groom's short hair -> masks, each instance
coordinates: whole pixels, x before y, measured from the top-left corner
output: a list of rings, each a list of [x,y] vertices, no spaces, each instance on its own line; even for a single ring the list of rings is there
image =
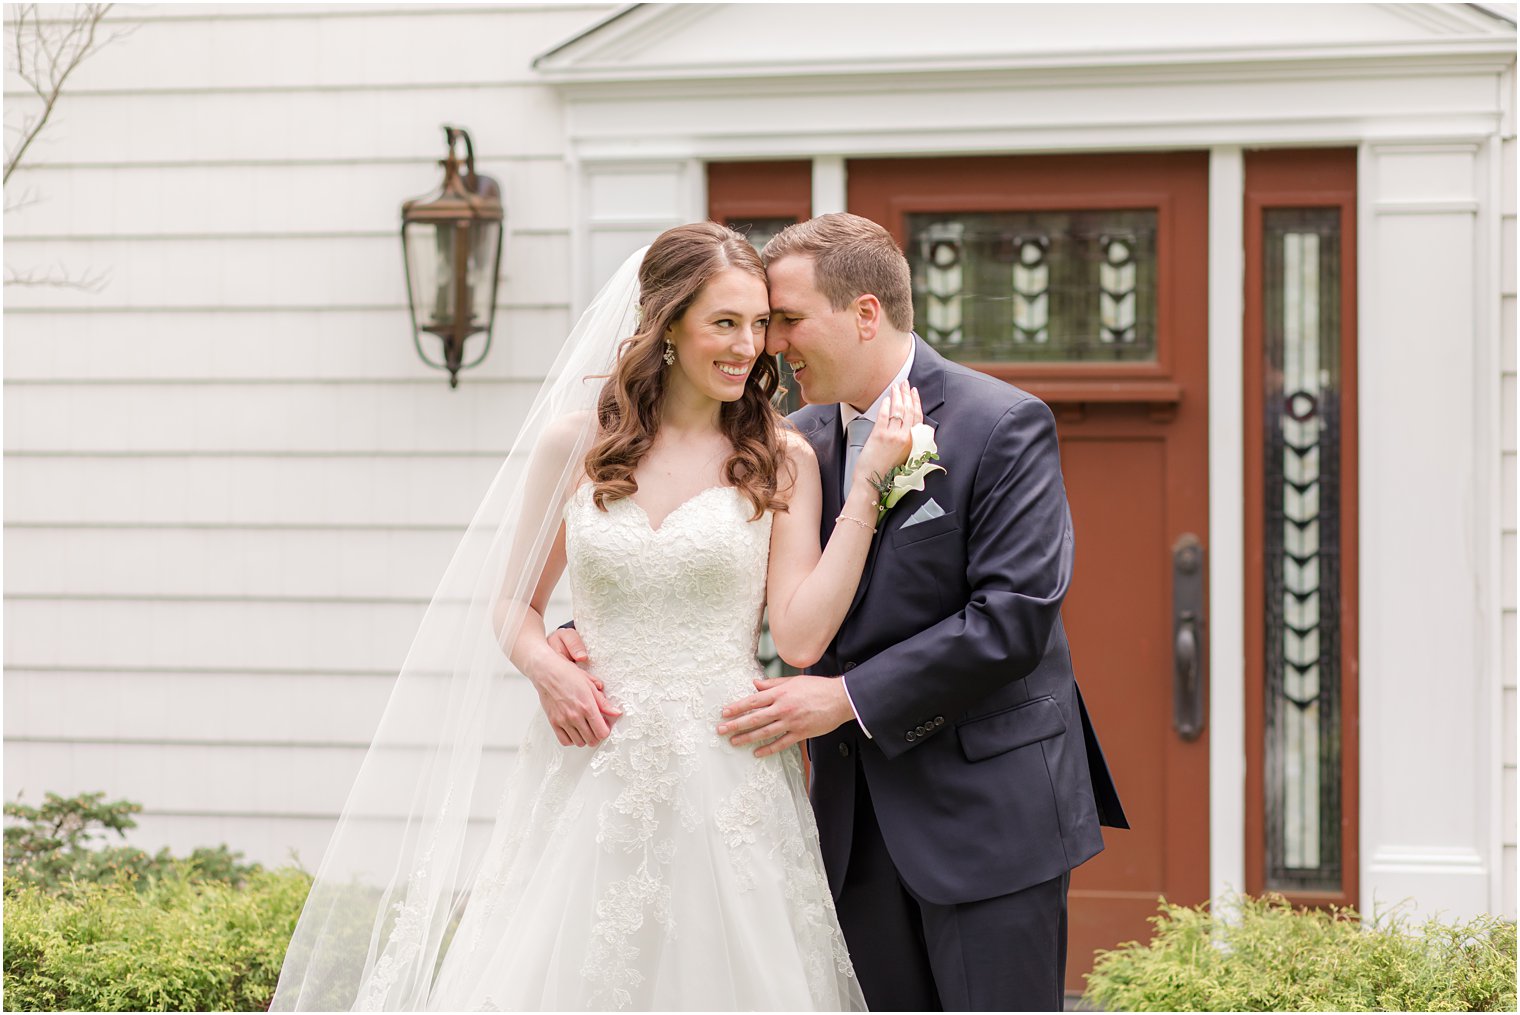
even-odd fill
[[[848,213],[830,213],[788,226],[766,243],[761,256],[766,265],[787,256],[803,256],[813,258],[815,284],[836,311],[844,308],[859,296],[869,293],[877,297],[889,322],[900,331],[911,333],[914,321],[910,267],[888,230],[870,219]]]

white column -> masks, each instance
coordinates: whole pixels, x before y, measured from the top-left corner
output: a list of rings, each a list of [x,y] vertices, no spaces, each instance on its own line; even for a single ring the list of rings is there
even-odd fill
[[[812,214],[816,216],[830,213],[847,211],[846,174],[845,160],[843,156],[815,156],[812,165]]]
[[[1469,143],[1364,144],[1359,161],[1359,319],[1360,487],[1361,908],[1369,913],[1408,899],[1421,914],[1460,918],[1486,910],[1490,904],[1492,795],[1489,784],[1501,771],[1490,719],[1495,679],[1486,627],[1495,607],[1490,581],[1498,522],[1478,474],[1491,471],[1499,453],[1489,394],[1495,366],[1478,348],[1488,337],[1488,309],[1498,298],[1488,274],[1482,221],[1499,216],[1481,187],[1486,173],[1483,138]]]
[[[1211,149],[1209,177],[1209,322],[1208,355],[1209,413],[1209,566],[1210,892],[1213,897],[1245,888],[1244,849],[1245,729],[1244,665],[1244,464],[1243,393],[1244,178],[1242,149],[1233,145]]]

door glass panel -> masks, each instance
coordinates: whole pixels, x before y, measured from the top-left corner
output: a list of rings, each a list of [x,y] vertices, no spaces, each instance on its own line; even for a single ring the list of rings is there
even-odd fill
[[[763,249],[767,242],[788,225],[795,224],[796,218],[788,217],[768,217],[728,218],[724,224],[745,236],[758,251]]]
[[[1340,213],[1338,209],[1267,209],[1264,220],[1265,494],[1265,756],[1267,887],[1274,889],[1338,889],[1340,884],[1340,557]]]
[[[907,253],[912,269],[916,331],[946,356],[966,362],[1148,362],[1156,359],[1156,211],[1091,210],[1062,212],[923,213],[907,214]]]

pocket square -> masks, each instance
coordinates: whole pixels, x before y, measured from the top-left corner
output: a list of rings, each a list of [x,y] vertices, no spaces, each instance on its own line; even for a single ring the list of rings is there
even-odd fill
[[[943,516],[945,512],[934,499],[930,498],[904,522],[902,528],[908,527]]]

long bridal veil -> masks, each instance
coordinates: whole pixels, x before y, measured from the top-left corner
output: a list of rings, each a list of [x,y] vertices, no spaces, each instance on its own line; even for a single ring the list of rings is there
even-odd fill
[[[324,856],[285,958],[271,1010],[410,1010],[426,1008],[433,977],[475,878],[481,849],[491,836],[498,795],[511,759],[498,740],[526,725],[521,706],[512,708],[515,674],[506,654],[557,534],[561,509],[595,433],[595,403],[622,341],[636,332],[640,250],[625,261],[583,314],[554,363],[516,439],[450,562],[424,617]],[[540,439],[552,425],[575,432],[572,454],[545,454]]]

